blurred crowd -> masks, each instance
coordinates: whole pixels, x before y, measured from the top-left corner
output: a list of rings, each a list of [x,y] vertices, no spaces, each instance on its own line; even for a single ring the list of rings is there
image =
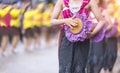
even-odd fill
[[[48,0],[41,2],[37,3],[37,1],[27,0],[23,0],[21,1],[10,3],[9,2],[7,3],[2,2],[0,5],[0,39],[1,55],[4,56],[5,56],[7,47],[8,44],[12,45],[9,48],[13,54],[16,53],[16,47],[17,47],[19,42],[22,41],[22,42],[24,46],[25,51],[30,51],[32,49],[39,49],[41,45],[40,41],[43,40],[43,36],[44,38],[46,43],[45,48],[51,48],[49,47],[53,44],[51,42],[53,38],[56,38],[56,36],[60,27],[59,26],[55,26],[51,27],[50,22],[51,17],[53,8],[54,6],[53,2]]]

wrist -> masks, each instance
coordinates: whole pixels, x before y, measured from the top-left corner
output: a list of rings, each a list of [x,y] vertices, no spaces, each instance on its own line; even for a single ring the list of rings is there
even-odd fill
[[[91,35],[94,36],[95,34],[94,30],[92,33],[91,31]]]
[[[61,23],[62,22],[64,25],[66,23],[66,19],[62,19]]]

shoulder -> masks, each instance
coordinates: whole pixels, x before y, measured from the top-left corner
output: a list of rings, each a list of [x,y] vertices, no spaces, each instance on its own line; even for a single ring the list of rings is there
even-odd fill
[[[91,6],[95,4],[97,4],[96,0],[90,0],[89,5]]]
[[[57,3],[62,4],[65,2],[69,1],[67,0],[57,0]]]
[[[84,2],[85,7],[89,9],[91,6],[91,1],[93,0],[83,0]]]
[[[56,4],[63,4],[67,2],[69,0],[57,0]]]
[[[89,4],[89,8],[93,7],[97,7],[98,5],[96,0],[90,0]]]
[[[56,5],[55,3],[55,7],[60,8],[58,7],[63,8],[64,4],[65,6],[65,1],[68,1],[66,0],[57,0]]]

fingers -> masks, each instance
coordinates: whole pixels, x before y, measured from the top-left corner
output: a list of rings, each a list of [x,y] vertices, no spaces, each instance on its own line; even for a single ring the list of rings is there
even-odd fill
[[[71,25],[67,25],[72,29],[73,29],[73,26]]]
[[[74,15],[72,18],[66,19],[68,20],[66,24],[72,29],[76,26],[77,26],[77,21],[73,20],[75,19],[72,19],[76,17]]]
[[[72,20],[73,24],[73,26],[77,26],[78,24],[76,23],[79,23],[75,20]]]
[[[76,26],[77,26],[77,22],[75,20],[71,20],[70,24],[70,28],[72,28]]]
[[[71,25],[75,27],[76,25],[77,27],[77,24],[73,22],[71,22]]]
[[[78,22],[75,20],[73,20],[71,21],[77,24]]]

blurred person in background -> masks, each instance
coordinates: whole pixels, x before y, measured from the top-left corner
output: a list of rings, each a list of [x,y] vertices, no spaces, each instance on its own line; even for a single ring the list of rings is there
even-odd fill
[[[34,39],[35,37],[34,45],[35,49],[39,49],[40,47],[41,34],[42,30],[41,31],[42,25],[42,19],[43,15],[42,17],[42,12],[44,5],[45,4],[41,3],[33,9],[33,17],[34,31]]]
[[[11,19],[10,23],[11,27],[10,31],[10,35],[12,38],[12,48],[11,46],[12,53],[16,53],[15,48],[16,50],[17,45],[20,40],[21,30],[22,32],[21,27],[21,23],[22,25],[20,15],[23,14],[24,10],[26,9],[27,5],[22,6],[22,3],[21,6],[19,6],[16,4],[14,5],[13,6],[11,12],[10,10]]]
[[[117,28],[115,30],[114,27],[115,26],[119,27],[118,26],[118,22],[115,20],[118,19],[114,17],[114,13],[116,12],[116,8],[113,3],[108,3],[107,7],[107,11],[111,19],[113,27],[112,31],[115,32],[113,31],[117,30],[117,32],[114,33],[112,37],[106,38],[106,49],[105,53],[104,66],[103,67],[105,71],[105,73],[113,73],[113,68],[117,58],[117,50],[118,52],[117,48],[118,50],[117,43],[117,35],[118,31]],[[110,31],[112,30],[107,31],[106,33]]]
[[[119,5],[115,5],[117,6],[116,12],[114,13],[114,17],[118,19],[118,32],[119,30],[118,39],[118,57],[120,54],[120,6]],[[120,58],[120,57],[119,56],[119,58]]]
[[[45,41],[47,45],[45,46],[48,48],[52,45],[51,40],[52,39],[53,31],[51,24],[50,26],[50,21],[52,13],[53,7],[53,3],[51,1],[49,2],[50,1],[46,2],[45,8],[43,14],[43,32],[45,36]]]
[[[12,38],[12,44],[11,49],[13,54],[16,53],[15,50],[20,39],[20,31],[21,33],[20,28],[20,12],[21,14],[20,9],[19,10],[16,4],[12,7],[12,10],[10,12],[11,17],[10,24],[11,26],[10,31],[10,35]]]
[[[6,52],[7,46],[9,42],[9,35],[10,31],[9,33],[10,23],[10,18],[11,20],[10,14],[11,6],[7,5],[3,6],[5,5],[1,6],[0,13],[0,23],[1,27],[0,32],[2,37],[1,44],[1,54],[2,56],[6,56],[8,54]]]
[[[34,46],[33,47],[34,39],[34,32],[33,27],[34,29],[33,20],[33,10],[31,5],[29,5],[25,11],[24,14],[23,25],[23,29],[25,32],[24,33],[25,39],[24,43],[24,47],[26,51],[30,51],[33,50]]]
[[[93,42],[91,41],[89,54],[88,61],[88,66],[87,64],[88,69],[88,73],[100,73],[101,69],[102,70],[104,63],[104,57],[106,50],[106,48],[105,35],[104,38],[102,41],[98,42]],[[105,8],[104,0],[97,0],[97,3],[99,7],[100,11],[101,12],[103,17],[104,17],[106,23],[104,25],[104,30],[107,31],[111,30],[112,28],[112,23],[110,19],[110,17],[107,12]],[[98,22],[94,15],[90,15],[90,19],[91,18],[93,22],[97,23]],[[102,33],[101,35],[103,35]]]

